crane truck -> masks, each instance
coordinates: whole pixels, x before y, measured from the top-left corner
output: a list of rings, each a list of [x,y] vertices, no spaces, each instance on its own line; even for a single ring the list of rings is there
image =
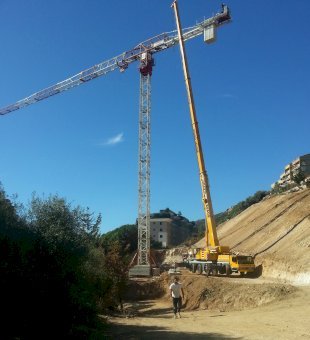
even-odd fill
[[[177,0],[175,0],[172,5],[175,15],[177,28],[179,39],[179,43],[183,68],[191,119],[197,158],[199,170],[199,174],[202,193],[202,199],[205,215],[205,247],[193,249],[193,252],[189,251],[183,259],[187,267],[193,272],[200,274],[204,272],[208,275],[216,275],[220,274],[229,275],[234,272],[242,275],[255,271],[255,266],[253,257],[249,255],[244,255],[234,254],[231,250],[229,246],[220,245],[217,234],[215,219],[212,204],[210,191],[208,177],[205,165],[199,130],[193,94],[187,61],[179,15]],[[206,34],[207,38],[205,42],[209,43],[215,41],[215,32],[217,27],[216,23]],[[222,12],[226,15],[226,22],[230,22],[230,12],[228,7],[223,4]]]

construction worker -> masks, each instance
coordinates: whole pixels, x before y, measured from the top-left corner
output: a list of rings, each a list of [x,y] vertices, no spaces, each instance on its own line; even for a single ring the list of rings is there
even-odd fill
[[[180,312],[182,305],[182,299],[184,299],[184,292],[181,284],[178,277],[176,277],[175,276],[174,281],[170,286],[169,288],[173,302],[174,319],[175,318],[176,319],[178,314],[179,319],[180,318],[181,318]]]

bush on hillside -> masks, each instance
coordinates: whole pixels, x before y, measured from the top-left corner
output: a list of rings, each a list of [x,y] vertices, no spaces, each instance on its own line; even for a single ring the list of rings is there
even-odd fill
[[[284,193],[293,188],[296,187],[296,183],[292,183],[284,185],[279,185],[277,182],[272,189],[270,193],[273,194],[271,195],[277,194],[275,195]]]
[[[101,236],[101,243],[103,247],[104,247],[106,251],[114,247],[116,242],[119,246],[119,250],[121,254],[125,256],[133,254],[137,250],[138,238],[138,230],[136,224],[127,224],[106,233]]]
[[[119,249],[120,253],[124,256],[123,259],[125,262],[129,263],[137,251],[138,245],[138,226],[135,224],[127,224],[106,233],[101,236],[101,244],[107,251],[117,243],[119,245]],[[163,249],[162,243],[151,239],[150,244],[152,249]]]
[[[293,181],[298,185],[300,185],[305,179],[306,178],[304,174],[300,169],[293,177]]]

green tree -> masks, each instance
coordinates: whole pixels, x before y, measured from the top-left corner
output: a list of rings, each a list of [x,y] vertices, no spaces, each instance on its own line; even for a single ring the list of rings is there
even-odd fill
[[[305,179],[305,176],[303,172],[300,169],[293,177],[293,181],[298,185],[300,185],[302,181],[306,180]]]
[[[136,224],[127,224],[113,230],[101,236],[101,241],[103,246],[107,251],[112,244],[113,246],[115,242],[118,243],[121,254],[125,256],[127,255],[131,255],[137,250],[138,234],[138,229]]]
[[[105,275],[100,266],[97,273],[93,270],[86,270],[84,265],[94,257],[91,252],[95,245],[99,229],[100,217],[94,218],[87,209],[73,208],[63,199],[53,195],[46,200],[36,197],[32,200],[27,220],[18,215],[16,204],[10,201],[1,186],[0,193],[0,276],[1,287],[0,292],[1,305],[3,313],[1,335],[4,338],[34,339],[39,338],[88,338],[93,334],[98,326],[97,321],[99,290],[103,289],[107,290]],[[96,262],[104,261],[97,255]]]
[[[84,209],[79,206],[72,208],[71,206],[66,200],[55,195],[49,197],[45,200],[36,196],[33,196],[28,215],[29,223],[33,229],[41,235],[53,249],[57,245],[65,245],[72,248],[79,249],[86,246],[90,241],[94,240],[98,237],[101,220],[100,214],[96,219],[91,212],[90,213],[88,208]]]
[[[9,232],[9,229],[13,227],[19,227],[24,226],[24,222],[22,218],[19,217],[17,211],[16,207],[17,205],[12,202],[7,196],[1,182],[0,183],[0,230]]]
[[[108,294],[109,299],[108,299],[110,306],[114,306],[115,302],[119,305],[121,310],[123,310],[123,300],[125,292],[127,288],[128,282],[128,265],[121,254],[122,252],[121,246],[118,242],[114,242],[114,243],[110,245],[109,252],[106,253],[104,261],[104,265],[105,271],[107,275],[107,280],[109,285],[108,289],[109,295]]]

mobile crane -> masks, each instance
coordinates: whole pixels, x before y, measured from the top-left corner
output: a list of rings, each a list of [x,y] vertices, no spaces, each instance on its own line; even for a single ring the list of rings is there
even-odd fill
[[[239,272],[241,276],[246,273],[254,272],[255,268],[254,262],[252,256],[233,254],[229,246],[224,246],[220,245],[217,234],[215,221],[210,192],[208,177],[205,165],[199,130],[193,94],[187,61],[181,25],[179,15],[177,0],[175,0],[172,5],[175,13],[182,62],[186,87],[193,133],[200,176],[200,181],[202,192],[202,199],[205,215],[205,235],[206,247],[194,249],[193,253],[189,253],[184,257],[184,261],[191,271],[200,274],[204,272],[208,275],[226,274],[227,276],[234,272]],[[212,26],[207,32],[209,44],[215,40],[216,26]],[[229,10],[227,6],[222,5],[222,11],[229,16]]]

